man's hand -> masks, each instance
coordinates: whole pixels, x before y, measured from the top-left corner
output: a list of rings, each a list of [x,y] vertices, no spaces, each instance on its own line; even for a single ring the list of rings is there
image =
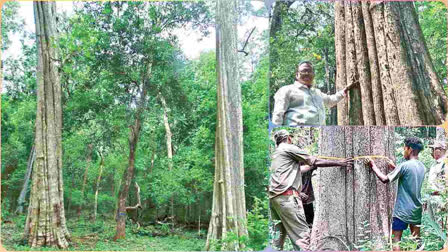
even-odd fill
[[[396,167],[396,165],[390,160],[388,160],[388,168],[391,169],[395,169]]]
[[[341,162],[340,166],[348,168],[354,167],[353,166],[354,161],[353,158],[348,158],[342,161]]]
[[[309,198],[310,197],[306,194],[302,192],[299,194],[299,196],[302,202],[306,202]]]
[[[375,165],[376,167],[376,165],[373,159],[369,157],[367,158],[370,169],[371,167],[372,169]]]
[[[353,88],[357,86],[359,83],[358,81],[355,82],[347,86],[343,89],[343,91],[347,97],[347,95],[348,91]]]

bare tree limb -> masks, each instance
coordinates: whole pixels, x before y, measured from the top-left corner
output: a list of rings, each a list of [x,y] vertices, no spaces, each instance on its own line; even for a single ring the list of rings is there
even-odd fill
[[[245,51],[245,49],[252,34],[256,28],[257,27],[253,27],[251,31],[246,39],[246,40],[242,49],[237,51],[240,52],[241,52],[245,54],[246,57],[249,53]]]

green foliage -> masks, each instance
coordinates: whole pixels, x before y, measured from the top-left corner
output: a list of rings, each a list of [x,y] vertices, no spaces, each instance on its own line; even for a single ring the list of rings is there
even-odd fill
[[[268,244],[268,224],[269,220],[268,213],[269,204],[268,197],[266,196],[261,199],[257,198],[254,199],[254,204],[252,210],[248,211],[247,216],[247,223],[248,223],[247,227],[249,236],[249,240],[247,245],[248,249],[255,251],[260,251],[266,248]]]
[[[414,4],[418,15],[419,21],[430,55],[438,77],[444,82],[446,86],[447,67],[446,69],[447,59],[446,55],[447,47],[447,9],[444,3],[435,1],[433,2],[416,2]]]

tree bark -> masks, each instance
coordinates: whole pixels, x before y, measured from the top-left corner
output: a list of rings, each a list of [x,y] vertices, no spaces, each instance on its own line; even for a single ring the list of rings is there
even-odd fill
[[[349,169],[339,167],[319,169],[319,183],[318,190],[319,200],[317,205],[311,240],[312,249],[323,250],[334,250],[345,251],[354,249],[354,244],[359,245],[362,238],[373,241],[375,250],[383,250],[388,240],[384,238],[390,235],[389,225],[391,218],[395,194],[396,183],[390,184],[381,183],[363,160],[355,160],[354,167]],[[383,127],[372,126],[368,127],[321,127],[320,142],[320,155],[336,157],[351,157],[371,155],[379,155],[394,159],[394,129],[390,127]],[[385,159],[375,159],[377,164],[383,172],[387,173],[387,163]],[[362,233],[365,237],[360,237]]]
[[[168,118],[168,108],[165,99],[161,93],[159,91],[159,97],[162,105],[163,111],[163,115],[164,125],[166,133],[166,144],[167,148],[168,166],[169,171],[172,172],[173,166],[173,157],[172,138],[172,134]],[[174,196],[172,196],[170,200],[171,218],[171,220],[174,224]]]
[[[61,90],[56,62],[57,56],[56,49],[53,43],[56,35],[56,7],[55,2],[33,2],[34,9],[38,55],[37,78],[38,89],[37,94],[38,99],[37,104],[35,143],[36,159],[34,163],[30,201],[25,228],[25,238],[31,247],[44,246],[56,246],[60,248],[68,248],[70,237],[66,225],[64,209],[62,169],[62,121]]]
[[[23,214],[23,209],[27,192],[28,190],[30,177],[31,177],[32,170],[35,159],[35,147],[33,144],[31,151],[27,164],[27,170],[25,175],[24,182],[22,189],[17,202],[18,202],[18,207],[17,205],[16,213],[21,214]]]
[[[230,232],[237,237],[247,236],[246,221],[246,213],[244,183],[243,144],[242,110],[241,91],[237,53],[237,23],[238,19],[237,8],[237,0],[217,0],[217,14],[216,35],[217,49],[216,53],[217,59],[217,91],[217,120],[215,144],[215,173],[213,197],[212,211],[205,250],[217,250],[212,245],[213,241],[226,239]],[[244,246],[236,240],[222,243],[221,250],[241,250]]]
[[[338,125],[352,124],[371,125],[439,125],[445,119],[448,111],[448,99],[439,78],[436,74],[422,33],[414,7],[412,2],[354,2],[347,1],[335,4],[336,50],[336,60],[338,68],[337,89],[355,83],[359,83],[359,89],[350,90],[350,98],[347,104],[342,103],[338,105]]]

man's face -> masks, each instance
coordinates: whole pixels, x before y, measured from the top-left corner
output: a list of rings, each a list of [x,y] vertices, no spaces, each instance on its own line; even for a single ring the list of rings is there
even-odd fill
[[[296,77],[297,80],[306,85],[311,86],[312,83],[314,78],[314,72],[313,68],[310,64],[304,63],[305,64],[301,64],[298,68],[298,71]]]
[[[441,148],[433,148],[432,151],[432,155],[435,160],[436,160],[440,159],[444,155],[446,151]]]

